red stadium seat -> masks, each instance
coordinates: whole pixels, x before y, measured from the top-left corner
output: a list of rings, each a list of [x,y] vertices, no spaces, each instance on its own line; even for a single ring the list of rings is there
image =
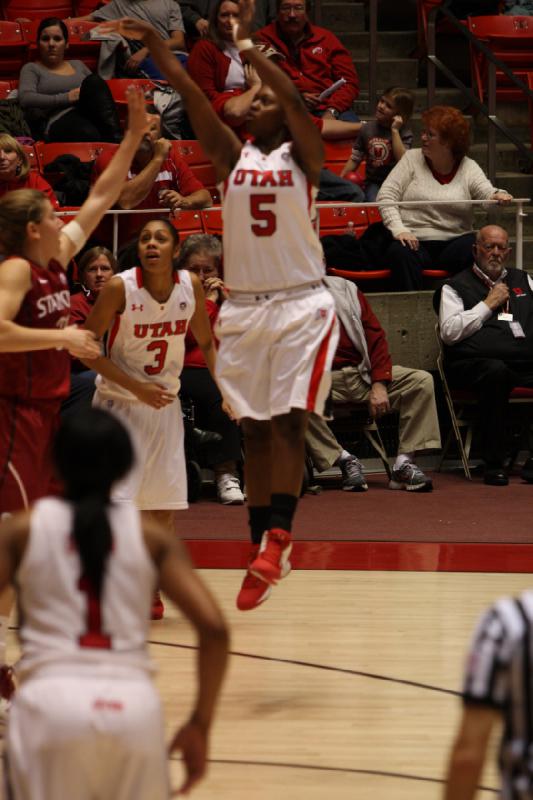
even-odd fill
[[[29,159],[30,165],[30,170],[40,171],[40,166],[38,158],[37,151],[35,145],[22,145]]]
[[[365,207],[348,207],[335,205],[328,207],[321,206],[317,209],[319,216],[319,236],[329,235],[354,234],[358,237],[367,229],[369,223],[367,213]]]
[[[24,39],[22,28],[20,23],[12,21],[0,21],[0,74],[3,80],[7,80],[11,78],[18,78],[22,65],[28,60],[29,54],[29,50],[28,45]]]
[[[74,11],[71,0],[44,0],[3,0],[2,5],[5,19],[11,20],[22,19],[40,19],[53,16],[62,19],[73,15]]]
[[[387,269],[381,269],[365,271],[355,271],[340,269],[332,267],[327,267],[327,274],[336,277],[341,277],[354,282],[367,284],[372,282],[388,280],[391,276],[391,270]]]
[[[531,146],[533,150],[533,102],[530,97],[528,102],[529,106],[530,131]],[[527,76],[527,80],[529,89],[533,92],[533,72],[529,72]]]
[[[7,80],[0,80],[0,99],[7,99],[8,95],[12,90],[11,81]]]
[[[204,228],[203,224],[202,215],[199,210],[179,210],[170,216],[170,220],[175,229],[179,232],[181,242],[191,234],[200,234],[204,232]]]
[[[354,141],[350,140],[327,140],[323,142],[324,146],[324,167],[339,175],[351,154]]]
[[[127,118],[127,98],[126,91],[129,86],[136,86],[144,89],[145,96],[149,101],[152,97],[152,93],[154,88],[154,83],[149,79],[142,79],[121,78],[117,79],[110,79],[106,81],[118,110],[120,121],[124,124]]]
[[[217,208],[213,208],[202,210],[201,214],[205,233],[221,236],[223,232],[222,211],[220,207]]]
[[[379,210],[378,206],[365,206],[368,217],[369,224],[373,224],[378,222],[382,222],[382,219]]]
[[[74,15],[78,17],[85,16],[90,14],[98,8],[106,4],[107,0],[73,0],[74,10]]]
[[[213,201],[215,204],[220,202],[220,196],[218,191],[215,170],[213,165],[207,157],[201,147],[200,143],[196,140],[177,140],[172,142],[172,152],[176,155],[184,159],[195,176],[210,191]]]
[[[82,161],[86,162],[93,161],[104,151],[108,150],[113,152],[117,149],[118,145],[106,142],[82,142],[60,143],[53,143],[37,142],[36,146],[38,159],[42,169],[60,155],[69,154],[76,156]]]
[[[525,16],[494,15],[467,18],[468,29],[491,50],[496,57],[503,62],[519,77],[526,81],[528,71],[533,70],[533,19]],[[472,80],[481,101],[486,93],[488,69],[486,57],[471,46],[471,58]],[[523,102],[525,93],[510,82],[502,71],[496,70],[496,99]]]

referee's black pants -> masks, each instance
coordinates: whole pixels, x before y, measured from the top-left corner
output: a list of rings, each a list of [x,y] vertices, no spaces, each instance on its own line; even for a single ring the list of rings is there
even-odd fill
[[[236,423],[229,418],[222,408],[222,397],[218,388],[207,368],[184,367],[180,377],[182,398],[189,398],[194,405],[195,425],[202,429],[219,433],[222,438],[219,444],[210,446],[209,451],[211,466],[230,461],[240,462],[242,457],[240,430]]]
[[[479,421],[482,438],[482,454],[486,465],[490,468],[503,466],[506,453],[505,429],[509,396],[514,387],[533,387],[533,362],[520,362],[506,363],[502,360],[494,358],[473,358],[455,361],[446,365],[446,374],[450,387],[457,389],[468,389],[473,391],[478,401]]]

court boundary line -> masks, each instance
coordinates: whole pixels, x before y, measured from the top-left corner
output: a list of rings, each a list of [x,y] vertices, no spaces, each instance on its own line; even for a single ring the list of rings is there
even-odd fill
[[[353,774],[373,776],[432,783],[442,785],[445,783],[445,779],[391,771],[321,765],[254,760],[209,758],[207,763],[211,764],[268,767],[290,769],[295,769]],[[499,788],[478,785],[475,790],[488,792],[496,794],[499,792]],[[183,762],[182,758],[170,755],[169,761]]]
[[[238,651],[230,651],[228,655],[257,660],[309,668],[368,678],[375,680],[403,685],[424,690],[437,692],[460,698],[462,692],[406,679],[392,677],[370,672],[300,660],[249,653]],[[198,647],[194,645],[190,645],[177,642],[166,642],[150,639],[146,642],[151,645],[171,647],[181,649],[197,651]]]

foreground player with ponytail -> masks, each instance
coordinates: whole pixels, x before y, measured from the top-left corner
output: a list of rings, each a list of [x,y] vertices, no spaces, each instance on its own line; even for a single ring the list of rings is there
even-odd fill
[[[290,571],[291,527],[303,476],[307,413],[321,413],[330,387],[330,367],[338,338],[333,299],[322,283],[324,272],[322,249],[313,226],[314,204],[323,158],[322,139],[292,81],[254,46],[250,34],[255,7],[253,0],[239,0],[239,18],[234,20],[235,44],[263,80],[247,117],[247,128],[254,140],[243,144],[229,127],[224,125],[201,90],[160,44],[160,36],[147,24],[127,18],[100,27],[142,41],[169,82],[181,94],[191,123],[202,147],[215,166],[217,178],[223,188],[224,252],[224,282],[229,291],[219,316],[215,332],[220,342],[217,361],[217,379],[222,393],[241,422],[245,441],[245,473],[252,544],[249,567],[236,601],[240,610],[253,609],[269,597],[271,586]]]
[[[153,588],[159,584],[198,632],[198,695],[190,719],[173,738],[169,750],[182,750],[187,772],[182,791],[187,791],[205,772],[208,735],[225,668],[229,638],[223,617],[211,595],[195,573],[177,537],[152,522],[143,522],[134,506],[110,501],[112,485],[125,476],[133,464],[133,451],[128,434],[118,419],[97,408],[63,421],[55,442],[55,463],[65,486],[65,498],[43,498],[31,509],[4,521],[0,526],[0,591],[12,582],[16,587],[21,615],[20,687],[13,702],[7,728],[7,778],[13,800],[79,800],[90,797],[102,800],[166,800],[170,795],[160,702],[150,677],[151,667],[146,645]]]

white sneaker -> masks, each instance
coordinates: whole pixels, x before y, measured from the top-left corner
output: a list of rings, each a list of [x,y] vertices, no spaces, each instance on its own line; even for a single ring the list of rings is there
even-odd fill
[[[244,496],[241,490],[238,478],[236,476],[226,473],[217,478],[217,494],[219,502],[226,505],[244,505]]]

